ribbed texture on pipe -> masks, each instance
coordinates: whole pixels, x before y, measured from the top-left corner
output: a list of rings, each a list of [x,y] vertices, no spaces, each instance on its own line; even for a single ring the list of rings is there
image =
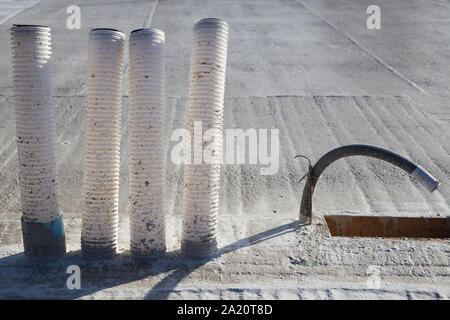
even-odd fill
[[[414,171],[417,166],[416,164],[400,155],[393,152],[376,146],[355,144],[356,145],[346,145],[332,150],[320,158],[314,166],[313,171],[313,176],[319,176],[329,164],[341,158],[351,156],[366,156],[379,159],[390,163],[404,170],[410,174]]]
[[[164,56],[165,38],[164,32],[156,29],[140,29],[132,32],[130,36],[129,47],[129,81],[130,115],[129,119],[130,135],[130,205],[131,209],[130,220],[130,249],[132,256],[138,259],[150,258],[164,254],[166,251],[163,197],[164,175],[164,152],[163,137],[165,70]]]
[[[55,131],[55,115],[52,97],[51,68],[51,31],[49,27],[41,26],[15,25],[10,29],[13,61],[13,73],[15,93],[15,105],[17,141],[18,145],[19,175],[22,205],[23,219],[27,222],[37,222],[46,223],[57,219],[60,215],[58,183],[56,160]]]
[[[119,179],[120,149],[121,94],[125,41],[125,35],[117,30],[107,29],[92,29],[89,35],[87,75],[87,102],[85,120],[84,173],[83,180],[84,213],[83,211],[81,242],[83,254],[88,257],[107,257],[115,254],[117,243]]]
[[[195,22],[191,56],[189,101],[188,114],[188,126],[192,137],[194,140],[194,123],[201,120],[202,132],[211,129],[217,129],[222,135],[223,110],[228,34],[228,24],[222,20],[210,18]],[[216,250],[217,221],[219,205],[220,164],[194,163],[195,146],[192,150],[191,164],[185,165],[185,183],[183,207],[182,251],[184,255],[194,257],[205,257],[214,254]],[[221,159],[221,141],[215,141],[212,147],[215,151],[218,159]]]

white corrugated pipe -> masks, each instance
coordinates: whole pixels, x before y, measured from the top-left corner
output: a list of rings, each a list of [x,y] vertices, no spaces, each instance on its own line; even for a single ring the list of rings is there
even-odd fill
[[[189,101],[188,114],[188,127],[194,140],[200,138],[197,131],[197,137],[194,137],[194,126],[202,128],[201,134],[210,129],[216,130],[222,135],[223,110],[228,34],[228,24],[221,19],[207,18],[195,22],[191,56]],[[185,256],[196,257],[205,257],[213,255],[217,249],[217,243],[216,238],[219,201],[220,164],[207,161],[199,161],[197,148],[194,144],[191,160],[191,164],[185,165],[184,186],[182,242],[181,246],[182,252]],[[199,145],[202,149],[207,145],[215,154],[217,159],[221,159],[222,141],[217,139]]]
[[[119,181],[120,147],[121,129],[120,131],[122,95],[122,79],[124,63],[125,36],[122,32],[112,29],[101,28],[91,30],[89,35],[87,75],[87,102],[85,118],[84,176],[83,181],[84,210],[83,212],[81,242],[83,254],[89,258],[104,258],[113,256],[116,252],[117,241]]]
[[[15,93],[17,143],[18,143],[19,177],[22,205],[22,226],[25,254],[29,258],[36,260],[45,260],[57,258],[65,254],[65,245],[64,232],[59,202],[58,177],[56,162],[55,127],[55,115],[52,96],[51,53],[51,29],[45,26],[27,25],[14,25],[11,29],[11,34],[13,62],[13,73]]]
[[[164,152],[163,137],[165,72],[164,54],[165,40],[165,32],[152,28],[134,30],[130,35],[129,46],[129,81],[130,115],[129,119],[130,135],[130,203],[131,208],[130,221],[130,249],[132,257],[142,260],[149,259],[165,254],[166,250],[163,194],[164,180]]]

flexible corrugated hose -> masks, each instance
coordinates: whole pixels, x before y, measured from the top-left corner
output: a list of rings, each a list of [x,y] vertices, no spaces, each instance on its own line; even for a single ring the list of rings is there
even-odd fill
[[[393,152],[376,146],[359,144],[358,144],[339,147],[330,151],[321,157],[312,168],[308,174],[307,182],[303,191],[300,208],[300,222],[312,223],[312,198],[317,181],[322,173],[330,164],[339,159],[350,156],[365,156],[379,159],[390,163],[402,169],[415,177],[431,192],[437,189],[440,182],[420,166],[405,158],[404,157]]]

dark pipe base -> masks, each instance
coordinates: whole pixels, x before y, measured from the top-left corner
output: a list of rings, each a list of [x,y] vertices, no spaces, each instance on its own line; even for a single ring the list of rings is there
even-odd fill
[[[81,246],[82,252],[82,256],[87,259],[91,260],[100,259],[109,259],[113,258],[116,254],[116,246],[115,244],[110,246],[98,246],[90,244],[84,243],[82,240]]]
[[[217,250],[217,243],[216,239],[207,242],[195,241],[182,240],[181,245],[181,251],[183,256],[193,258],[205,258],[210,257],[216,254]]]
[[[160,258],[166,254],[166,250],[164,250],[149,252],[143,253],[142,251],[134,250],[130,250],[130,254],[133,259],[140,263],[146,264],[150,264],[152,263],[159,258]]]
[[[50,261],[55,260],[64,256],[66,252],[65,238],[62,212],[59,217],[51,222],[46,223],[26,222],[22,216],[21,221],[25,256],[31,260],[36,261]]]

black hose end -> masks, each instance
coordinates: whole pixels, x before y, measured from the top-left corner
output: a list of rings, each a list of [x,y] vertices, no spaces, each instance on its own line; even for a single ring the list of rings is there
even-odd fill
[[[412,173],[413,177],[417,179],[420,182],[431,192],[435,191],[438,187],[440,183],[440,181],[434,177],[424,169],[420,166],[417,166],[415,170]]]
[[[64,256],[66,252],[65,238],[62,212],[57,219],[47,223],[29,222],[25,221],[23,215],[21,221],[23,238],[24,252],[26,257],[31,260],[39,262],[55,260]]]
[[[299,220],[299,224],[310,224],[312,223],[312,219],[311,216],[309,216],[307,211],[305,210],[300,210]]]
[[[312,220],[311,217],[305,216],[300,216],[299,220],[299,224],[303,224],[310,225],[312,224]]]

